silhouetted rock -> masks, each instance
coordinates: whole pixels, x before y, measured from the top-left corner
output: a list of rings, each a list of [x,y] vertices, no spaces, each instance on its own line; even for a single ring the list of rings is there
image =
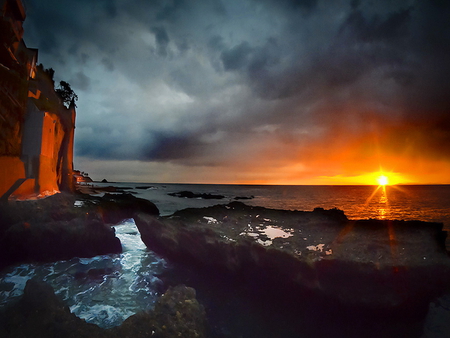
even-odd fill
[[[252,195],[250,196],[237,196],[233,199],[236,200],[247,200],[252,199],[255,197]]]
[[[160,213],[155,205],[147,200],[137,198],[129,194],[107,194],[103,197],[98,197],[86,195],[74,195],[62,193],[54,195],[44,199],[24,201],[9,201],[0,205],[0,268],[12,264],[20,262],[53,261],[78,257],[92,257],[98,255],[112,253],[120,253],[122,249],[119,239],[115,236],[115,232],[111,225],[132,217],[134,213],[139,211],[156,215]],[[76,200],[79,206],[75,206]]]
[[[17,223],[8,228],[0,239],[0,260],[5,262],[3,265],[11,264],[17,262],[52,261],[68,259],[75,257],[91,257],[104,254],[122,252],[121,244],[119,240],[115,235],[115,230],[98,219],[89,219],[87,216],[82,218],[75,218],[69,221],[38,222],[34,220],[30,220],[22,223]]]
[[[159,215],[159,211],[155,204],[147,200],[136,197],[130,194],[105,194],[103,197],[97,200],[97,205],[98,211],[103,215],[103,220],[107,223],[116,224],[125,219],[132,218],[135,212],[144,212],[153,215]]]
[[[26,338],[30,337],[64,337],[75,338],[84,337],[88,338],[105,337],[104,330],[93,324],[89,324],[71,313],[69,309],[55,294],[52,287],[45,283],[32,279],[27,282],[23,295],[16,304],[10,305],[0,317],[0,334],[2,337],[17,338],[22,337]]]
[[[208,193],[194,193],[190,191],[179,191],[181,192],[172,193],[168,193],[168,195],[176,197],[185,198],[190,198],[209,199],[222,199],[226,197],[222,195],[216,195]]]
[[[100,182],[103,183],[107,183],[109,182],[105,179],[104,179]]]
[[[211,289],[220,285],[224,288],[234,288],[234,292],[244,297],[257,309],[261,308],[260,300],[264,298],[266,312],[260,316],[274,316],[273,308],[287,318],[294,312],[306,335],[356,337],[360,336],[373,337],[402,335],[410,337],[420,337],[429,302],[450,289],[450,261],[444,246],[445,234],[440,223],[389,221],[348,221],[342,211],[336,209],[328,210],[318,208],[311,212],[277,210],[247,206],[239,202],[233,202],[229,204],[199,209],[185,209],[165,218],[157,218],[140,213],[135,215],[135,220],[144,242],[148,247],[183,269],[192,271],[188,279],[198,291],[198,285],[207,285],[205,293],[212,293]],[[327,318],[327,328],[318,318]],[[342,323],[352,323],[352,327],[344,327]]]
[[[198,303],[194,289],[181,285],[171,288],[156,302],[154,311],[147,313],[139,313],[131,316],[119,327],[108,329],[102,329],[96,325],[87,323],[70,312],[69,308],[56,296],[51,286],[33,279],[27,282],[23,295],[18,302],[7,307],[0,317],[0,336],[14,338],[56,337],[117,338],[135,338],[154,337],[169,338],[173,337],[198,338],[205,337],[205,313],[202,305]]]
[[[119,337],[162,337],[166,338],[175,337],[198,338],[205,337],[206,327],[206,320],[204,308],[197,300],[195,290],[184,285],[179,285],[175,287],[170,287],[160,298],[155,305],[154,311],[147,313],[139,313],[132,316],[125,320],[121,326],[112,330]]]

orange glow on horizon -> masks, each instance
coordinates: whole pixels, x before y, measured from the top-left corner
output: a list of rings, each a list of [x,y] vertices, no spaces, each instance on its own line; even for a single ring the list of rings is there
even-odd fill
[[[377,179],[378,184],[384,186],[389,184],[389,180],[387,176],[383,175],[380,175]]]
[[[318,184],[341,185],[379,185],[383,186],[388,185],[407,184],[412,182],[403,175],[399,173],[392,172],[388,173],[381,171],[358,175],[356,176],[345,176],[341,175],[331,176],[322,176],[312,180]]]

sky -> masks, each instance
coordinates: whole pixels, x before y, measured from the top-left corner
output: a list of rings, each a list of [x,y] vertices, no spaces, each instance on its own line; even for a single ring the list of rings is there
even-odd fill
[[[295,0],[24,0],[27,11],[24,39],[28,47],[39,49],[39,62],[55,71],[55,81],[68,81],[78,96],[75,138],[75,168],[89,173],[94,180],[175,183],[291,184],[376,184],[375,179],[381,172],[388,176],[391,183],[416,184],[450,184],[450,2],[437,0],[419,1]]]

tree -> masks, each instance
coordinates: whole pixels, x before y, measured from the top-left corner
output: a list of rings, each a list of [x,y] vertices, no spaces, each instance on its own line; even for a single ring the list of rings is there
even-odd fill
[[[64,81],[60,81],[60,85],[59,86],[55,91],[61,99],[66,107],[70,106],[71,102],[76,103],[74,102],[78,100],[78,97],[72,89],[69,83],[68,83]]]

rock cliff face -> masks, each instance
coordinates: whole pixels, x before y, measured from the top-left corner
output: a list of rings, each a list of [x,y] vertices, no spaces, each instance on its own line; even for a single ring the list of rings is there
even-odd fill
[[[24,199],[41,195],[49,195],[62,190],[73,191],[72,171],[74,126],[75,122],[75,106],[65,107],[55,92],[52,70],[46,70],[41,66],[37,66],[37,50],[27,48],[22,38],[23,34],[22,23],[25,19],[25,12],[21,0],[0,0],[0,29],[2,33],[0,37],[0,199],[6,199],[10,196]]]

